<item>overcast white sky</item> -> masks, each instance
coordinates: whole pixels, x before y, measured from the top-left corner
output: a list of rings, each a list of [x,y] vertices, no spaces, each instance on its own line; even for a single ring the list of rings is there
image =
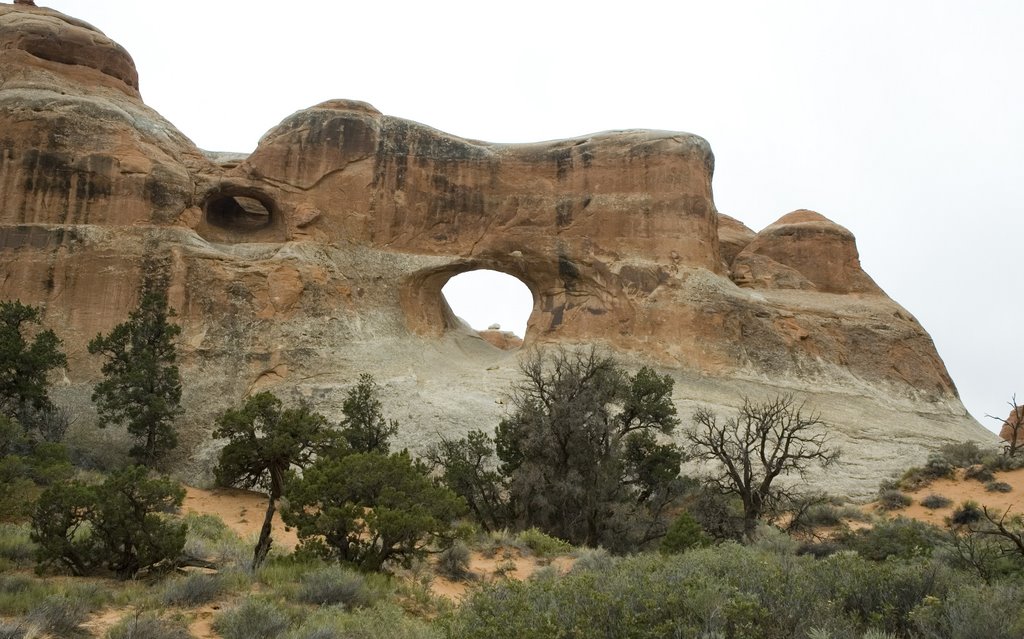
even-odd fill
[[[518,0],[514,2],[341,2],[36,0],[95,25],[130,50],[139,68],[143,98],[204,149],[250,151],[264,132],[292,112],[330,98],[363,99],[387,114],[408,118],[461,136],[498,142],[529,142],[628,127],[691,131],[708,139],[716,153],[715,197],[718,209],[759,230],[790,210],[809,207],[854,231],[866,271],[929,330],[971,413],[990,428],[997,425],[984,414],[1006,415],[1011,394],[1024,395],[1021,336],[1024,222],[1024,81],[1024,2],[1013,0],[756,1],[592,2]]]

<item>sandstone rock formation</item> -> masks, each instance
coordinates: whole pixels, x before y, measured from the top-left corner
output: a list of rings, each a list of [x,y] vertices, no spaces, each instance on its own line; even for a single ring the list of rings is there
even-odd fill
[[[716,211],[711,188],[714,158],[707,141],[690,133],[620,130],[542,144],[490,144],[461,138],[381,113],[366,103],[336,100],[298,111],[270,130],[251,155],[203,152],[140,99],[136,70],[128,53],[91,26],[48,9],[0,4],[0,297],[38,305],[65,342],[70,359],[61,399],[84,411],[99,367],[84,349],[89,338],[123,320],[133,303],[143,261],[151,255],[169,260],[172,301],[184,330],[181,348],[187,407],[181,469],[202,476],[217,446],[208,440],[212,415],[259,388],[313,399],[326,414],[337,415],[346,388],[362,372],[372,372],[384,387],[386,407],[403,425],[401,444],[417,449],[435,436],[498,422],[506,389],[517,374],[517,352],[495,348],[462,325],[445,303],[440,289],[454,274],[486,267],[521,278],[535,296],[525,345],[597,343],[618,353],[628,364],[653,363],[676,378],[676,400],[684,417],[700,403],[728,410],[747,396],[795,392],[819,409],[834,427],[836,443],[848,448],[847,463],[828,477],[833,489],[867,494],[887,472],[914,462],[942,441],[993,438],[966,413],[926,331],[862,271],[852,233],[811,211],[792,212],[758,234]],[[98,436],[80,423],[77,438]]]
[[[1012,442],[1015,438],[1018,445],[1024,445],[1024,427],[1017,427],[1024,418],[1024,406],[1014,405],[1007,417],[1003,420],[1003,424],[1000,430],[999,437],[1006,442]]]

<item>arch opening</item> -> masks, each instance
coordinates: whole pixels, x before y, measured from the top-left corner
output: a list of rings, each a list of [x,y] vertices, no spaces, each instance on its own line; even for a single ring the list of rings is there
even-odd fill
[[[231,231],[252,232],[268,228],[273,222],[273,216],[269,206],[260,199],[249,195],[236,195],[225,194],[212,197],[205,204],[206,219],[207,223],[215,227]]]
[[[487,341],[496,346],[507,350],[520,347],[526,336],[528,321],[534,309],[534,297],[529,287],[520,279],[503,272],[486,269],[477,269],[459,273],[448,279],[441,289],[442,294],[452,312]]]

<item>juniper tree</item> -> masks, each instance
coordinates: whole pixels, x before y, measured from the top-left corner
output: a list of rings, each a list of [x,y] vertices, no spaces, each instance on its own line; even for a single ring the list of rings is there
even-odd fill
[[[362,453],[374,452],[384,454],[389,453],[389,441],[397,432],[399,423],[395,420],[387,420],[383,415],[380,401],[378,397],[378,387],[372,375],[364,373],[359,376],[357,383],[348,393],[342,407],[344,417],[340,423],[341,433],[348,444],[352,452]]]
[[[268,555],[271,545],[272,521],[276,506],[284,491],[286,477],[293,470],[307,467],[316,455],[335,449],[337,436],[329,427],[327,420],[304,403],[292,408],[284,408],[281,401],[270,392],[262,392],[249,398],[242,408],[226,410],[220,417],[213,436],[230,440],[221,452],[215,474],[219,485],[264,489],[268,496],[268,505],[259,538],[254,549],[252,568],[257,568]]]
[[[105,359],[101,369],[104,377],[94,388],[92,398],[98,409],[100,428],[113,424],[124,424],[128,432],[140,441],[129,453],[141,463],[150,465],[161,459],[178,444],[173,422],[183,411],[180,405],[182,389],[176,358],[175,340],[182,329],[168,320],[175,314],[167,302],[168,276],[165,264],[155,260],[147,263],[139,291],[139,301],[126,322],[119,324],[106,335],[97,335],[88,345],[89,353],[102,355]]]
[[[573,543],[619,550],[632,550],[665,535],[669,510],[680,495],[682,484],[679,474],[683,453],[673,444],[661,440],[672,433],[678,422],[671,398],[673,380],[645,367],[629,376],[615,360],[592,348],[584,350],[559,350],[552,353],[536,352],[521,364],[523,379],[512,391],[510,412],[497,427],[495,442],[499,473],[507,477],[510,505],[517,528],[535,527]]]
[[[52,330],[34,331],[33,327],[40,324],[40,312],[38,308],[25,305],[18,301],[0,302],[0,414],[15,418],[22,411],[39,412],[53,411],[54,407],[48,393],[48,374],[52,370],[66,365],[66,356],[60,351],[60,341]]]

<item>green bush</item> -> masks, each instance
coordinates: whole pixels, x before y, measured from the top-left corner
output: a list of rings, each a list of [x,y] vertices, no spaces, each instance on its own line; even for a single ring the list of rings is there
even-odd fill
[[[371,601],[371,595],[364,576],[350,569],[341,566],[333,565],[309,572],[302,577],[296,596],[300,602],[316,605],[341,605],[348,609],[353,609],[367,606]]]
[[[879,507],[885,510],[898,510],[907,507],[913,503],[912,498],[901,491],[896,489],[889,489],[879,492],[878,503]]]
[[[828,503],[811,505],[803,514],[802,521],[803,525],[812,528],[840,526],[843,523],[842,518],[842,511],[832,504]]]
[[[28,524],[0,524],[0,559],[8,561],[13,565],[20,566],[31,563],[37,547],[30,539],[30,528]]]
[[[534,527],[525,530],[517,534],[515,539],[518,543],[526,546],[534,554],[539,557],[551,557],[569,553],[572,548],[570,543],[547,534]]]
[[[983,517],[983,512],[978,503],[971,500],[964,502],[954,510],[950,518],[950,522],[954,525],[966,525],[980,521]]]
[[[693,502],[688,509],[703,531],[715,540],[724,541],[732,540],[737,541],[744,537],[745,529],[742,507],[737,498],[720,494],[703,488],[697,494]]]
[[[168,521],[162,514],[180,507],[185,490],[173,480],[149,478],[147,468],[138,466],[113,473],[99,486],[91,486],[77,481],[52,486],[40,496],[33,517],[31,539],[38,544],[37,559],[41,567],[60,564],[76,575],[92,574],[106,568],[124,579],[178,556],[185,542],[186,528],[184,524]]]
[[[917,490],[926,486],[933,480],[922,467],[911,467],[904,472],[891,488],[886,487],[880,488],[880,494],[888,491],[897,489],[902,490]],[[892,482],[887,482],[886,486],[892,484]]]
[[[126,616],[107,632],[106,639],[192,639],[185,620],[181,618],[166,618],[154,613],[133,613]]]
[[[218,575],[201,574],[197,573],[170,581],[165,586],[161,598],[163,605],[171,606],[192,607],[212,601],[218,598],[224,591],[223,579]]]
[[[1007,493],[1012,491],[1013,489],[1009,483],[1001,481],[990,481],[985,484],[985,490],[988,492],[992,492]]]
[[[441,639],[441,633],[426,622],[414,618],[404,613],[402,609],[392,605],[376,605],[353,613],[344,613],[335,608],[324,608],[310,616],[296,629],[287,635],[285,639]]]
[[[576,558],[571,568],[571,572],[595,571],[601,571],[608,570],[615,561],[612,555],[606,550],[602,548],[592,549],[588,548],[577,549],[575,556]]]
[[[452,545],[446,548],[438,555],[437,568],[438,572],[449,579],[456,581],[461,581],[471,577],[470,566],[471,554],[469,548],[462,541],[455,541]]]
[[[55,592],[55,588],[47,582],[21,574],[2,574],[0,578],[0,616],[16,616],[23,615],[46,599]]]
[[[1007,582],[987,586],[978,584],[966,584],[958,586],[944,598],[928,597],[912,612],[911,617],[918,636],[924,639],[971,639],[983,637],[987,639],[1018,639],[1024,635],[1024,613],[1020,605],[1024,592],[1021,582]]]
[[[216,515],[189,513],[183,518],[187,528],[185,543],[182,551],[183,555],[209,561],[215,564],[222,570],[248,570],[251,565],[253,551],[252,544],[242,539],[235,533]]]
[[[649,639],[668,637],[724,637],[748,639],[784,639],[809,636],[812,629],[834,638],[858,638],[871,629],[909,636],[909,613],[928,596],[944,596],[950,576],[929,562],[873,562],[848,552],[823,560],[779,554],[731,543],[672,556],[644,555],[620,559],[607,569],[572,572],[560,578],[490,584],[475,592],[444,621],[448,636],[463,639],[536,639],[562,637]]]
[[[690,513],[683,511],[670,525],[659,546],[659,551],[663,554],[672,554],[681,553],[693,548],[707,547],[712,540],[705,534],[700,525]]]
[[[288,630],[291,623],[288,615],[271,602],[250,597],[245,600],[239,605],[222,613],[215,618],[213,628],[225,639],[276,639],[284,634]]]
[[[952,504],[952,500],[944,496],[936,494],[930,494],[921,500],[921,505],[926,508],[932,510],[946,508]]]
[[[776,554],[787,555],[795,555],[800,547],[800,543],[790,535],[775,527],[767,524],[759,524],[755,531],[753,538],[754,540],[753,546],[760,550]]]
[[[1012,457],[1004,454],[1002,455],[995,455],[987,456],[983,462],[986,468],[995,471],[1006,471],[1015,470],[1024,467],[1024,454],[1019,454]]]
[[[451,522],[465,511],[465,502],[451,491],[437,484],[406,452],[386,456],[376,453],[353,453],[340,458],[322,457],[306,470],[301,478],[289,483],[287,504],[281,509],[285,524],[295,526],[304,547],[318,551],[328,557],[350,563],[365,571],[382,571],[386,564],[399,564],[406,567],[425,556],[431,542],[451,540]]]
[[[839,537],[838,541],[867,559],[881,561],[891,557],[900,558],[926,557],[931,555],[932,551],[944,542],[943,532],[937,528],[923,522],[904,518],[898,518],[891,521],[880,522],[871,528],[858,530]]]
[[[945,444],[939,447],[938,455],[945,459],[951,465],[958,468],[967,468],[976,464],[981,464],[986,455],[978,446],[976,442],[970,441],[964,441],[964,442]]]

